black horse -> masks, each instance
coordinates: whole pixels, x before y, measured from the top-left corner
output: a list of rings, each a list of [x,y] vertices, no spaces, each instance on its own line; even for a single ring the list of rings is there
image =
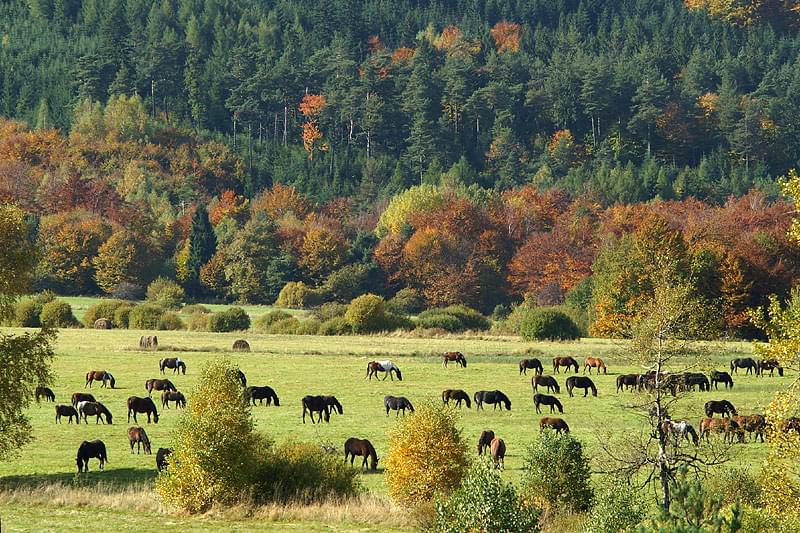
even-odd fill
[[[530,359],[524,359],[520,360],[519,364],[519,368],[520,374],[527,374],[527,369],[534,369],[537,375],[541,375],[543,372],[543,366],[541,362],[538,358],[532,358]]]
[[[55,419],[56,423],[61,423],[61,418],[65,416],[68,417],[68,423],[71,424],[72,423],[72,419],[74,416],[76,423],[80,424],[80,418],[78,413],[73,406],[65,405],[55,405]]]
[[[502,411],[502,407],[501,403],[505,405],[506,410],[511,411],[511,402],[507,396],[502,392],[498,390],[488,391],[478,391],[474,394],[473,398],[476,404],[476,410],[478,409],[483,410],[483,403],[493,404],[493,411],[500,405]]]
[[[330,422],[330,414],[332,409],[338,410],[339,414],[343,414],[343,409],[341,405],[334,396],[326,396],[316,395],[318,396],[307,395],[301,401],[303,409],[302,415],[304,424],[307,411],[310,415],[312,424],[315,423],[314,418],[314,413],[319,413],[318,421],[321,422],[324,417],[325,422]]]
[[[710,383],[708,378],[702,373],[685,373],[683,376],[683,386],[684,390],[693,390],[696,385],[700,391],[710,391]]]
[[[753,373],[756,375],[760,375],[760,369],[758,364],[754,359],[747,357],[749,358],[736,358],[731,361],[730,365],[730,369],[732,373],[738,374],[738,369],[742,368],[746,369],[746,375]]]
[[[236,377],[240,383],[242,387],[246,387],[247,385],[247,379],[245,375],[241,369],[237,369],[236,372]]]
[[[780,377],[784,377],[784,369],[777,360],[761,360],[759,363],[759,371],[760,375],[765,376],[765,371],[769,370],[769,374],[771,377],[774,375],[774,371],[777,370]]]
[[[246,388],[245,393],[245,398],[255,406],[257,399],[262,406],[265,399],[268,407],[274,402],[275,406],[280,406],[279,399],[275,391],[271,387],[267,386],[260,387],[256,386],[251,386]]]
[[[179,358],[165,358],[160,360],[159,365],[161,375],[165,374],[165,368],[173,369],[173,374],[177,373],[185,375],[186,373],[186,365],[184,361]]]
[[[172,448],[158,448],[156,455],[156,463],[157,469],[160,473],[162,471],[168,466],[169,462],[167,458],[173,451]]]
[[[404,397],[397,397],[389,395],[384,397],[384,404],[386,411],[386,415],[389,416],[389,410],[396,410],[398,417],[401,410],[405,417],[405,410],[408,409],[414,414],[414,407],[408,399]]]
[[[351,437],[346,440],[344,445],[345,453],[345,463],[349,456],[351,465],[352,467],[356,455],[363,457],[362,468],[366,468],[368,459],[370,460],[370,468],[373,472],[377,470],[378,461],[378,457],[374,447],[368,439],[360,439]]]
[[[573,388],[583,388],[585,391],[584,396],[586,398],[590,389],[592,392],[593,396],[597,397],[597,388],[590,378],[583,376],[570,376],[566,382],[566,387],[570,397],[573,397]]]
[[[79,473],[84,472],[88,472],[88,463],[90,458],[95,458],[99,459],[99,466],[100,470],[104,470],[104,463],[108,462],[108,458],[105,445],[102,440],[96,440],[92,441],[83,441],[79,447],[76,458],[76,461]]]
[[[557,408],[559,412],[563,414],[563,407],[559,400],[555,397],[536,393],[533,397],[533,401],[537,413],[541,413],[540,405],[549,405],[551,414],[555,412],[555,408]]]
[[[729,417],[738,415],[737,411],[731,402],[726,400],[716,401],[712,400],[705,403],[704,410],[708,418],[713,418],[713,414],[717,413],[722,415],[722,417],[728,416]]]
[[[722,371],[712,371],[710,375],[710,382],[714,389],[718,389],[718,383],[724,383],[725,389],[729,388],[733,388],[734,384],[732,378],[728,372]]]
[[[548,376],[536,375],[531,380],[534,391],[538,393],[538,386],[544,386],[548,392],[560,393],[560,387],[556,379],[552,376]]]
[[[450,399],[454,401],[456,406],[460,408],[462,401],[466,403],[466,408],[471,408],[471,401],[467,393],[463,390],[457,389],[458,390],[447,389],[442,392],[442,399],[444,404],[449,404]]]
[[[41,386],[37,386],[35,390],[35,398],[37,403],[40,403],[41,398],[45,398],[45,401],[54,402],[55,400],[55,394],[50,388]]]
[[[156,406],[151,397],[144,398],[135,396],[130,396],[127,401],[128,413],[128,422],[130,422],[131,414],[133,414],[134,421],[138,422],[136,417],[137,413],[147,414],[147,420],[149,424],[151,420],[151,413],[153,416],[153,423],[158,423],[159,417]]]
[[[637,390],[639,387],[639,374],[627,374],[618,376],[616,380],[617,393],[624,389],[622,388]]]

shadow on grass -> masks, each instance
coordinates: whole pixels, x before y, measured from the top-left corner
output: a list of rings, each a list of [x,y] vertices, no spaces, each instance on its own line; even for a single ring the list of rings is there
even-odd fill
[[[101,484],[105,487],[113,487],[124,489],[132,486],[153,483],[157,475],[155,464],[153,469],[114,468],[107,463],[104,470],[98,470],[96,462],[92,461],[90,465],[91,471],[79,474],[77,472],[22,475],[0,477],[0,491],[11,491],[19,489],[33,489],[42,485],[60,484],[76,488],[90,488]]]

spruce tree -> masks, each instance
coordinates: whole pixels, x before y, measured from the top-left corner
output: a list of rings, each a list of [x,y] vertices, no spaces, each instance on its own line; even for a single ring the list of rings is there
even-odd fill
[[[188,294],[192,296],[196,296],[200,295],[201,287],[199,280],[200,269],[209,261],[216,251],[217,244],[215,235],[206,209],[198,207],[195,211],[189,236],[189,252],[187,262],[187,267],[188,275],[185,284],[185,288]]]

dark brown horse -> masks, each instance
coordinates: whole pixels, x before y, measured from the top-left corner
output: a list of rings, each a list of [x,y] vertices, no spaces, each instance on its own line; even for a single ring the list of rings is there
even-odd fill
[[[533,358],[529,359],[524,359],[520,360],[519,364],[519,368],[520,374],[524,374],[527,375],[527,369],[534,369],[537,375],[541,375],[543,372],[543,367],[541,361],[537,358]]]
[[[566,379],[566,387],[570,397],[573,397],[573,388],[583,388],[585,391],[584,396],[586,398],[590,389],[592,392],[593,396],[597,397],[597,388],[590,378],[583,376],[572,376]]]
[[[389,416],[390,409],[397,411],[396,416],[399,416],[400,412],[405,416],[406,409],[409,409],[414,414],[414,408],[410,401],[405,397],[397,397],[389,395],[384,397],[384,404],[386,411],[386,415]]]
[[[175,402],[175,408],[186,408],[186,399],[182,392],[176,391],[163,391],[161,396],[162,402],[162,408],[169,409],[169,401]]]
[[[343,414],[343,409],[341,405],[334,396],[318,396],[306,395],[301,401],[303,408],[302,416],[304,424],[307,411],[310,415],[312,424],[315,423],[314,418],[314,413],[318,413],[318,421],[322,423],[323,417],[326,423],[330,421],[330,414],[332,409],[338,410],[339,414]]]
[[[759,437],[762,444],[764,441],[764,432],[766,428],[766,419],[764,415],[758,414],[752,414],[754,415],[738,416],[733,416],[732,418],[745,432],[753,434],[752,437],[752,441]]]
[[[570,429],[566,422],[560,418],[548,417],[544,417],[540,419],[539,426],[542,431],[547,428],[552,429],[556,431],[556,433],[569,433]]]
[[[147,391],[149,396],[151,396],[153,390],[160,391],[172,391],[174,392],[178,390],[171,381],[167,379],[148,379],[145,384],[145,388]]]
[[[245,391],[245,398],[253,404],[251,405],[256,405],[256,401],[257,399],[262,406],[265,399],[268,407],[274,402],[275,406],[280,406],[280,401],[275,391],[271,387],[267,386],[260,387],[256,386],[248,386]]]
[[[574,368],[574,372],[577,373],[579,368],[578,362],[572,357],[554,357],[552,362],[553,364],[553,369],[555,373],[559,373],[559,367],[566,367],[568,371],[570,368]]]
[[[450,351],[448,352],[444,352],[443,357],[443,367],[447,368],[448,362],[453,362],[457,363],[460,367],[465,368],[467,367],[467,362],[464,356],[461,352]]]
[[[93,395],[87,393],[83,393],[77,392],[72,395],[71,402],[73,406],[77,409],[78,403],[87,401],[90,402],[95,402],[96,400]]]
[[[72,423],[72,419],[74,416],[76,423],[80,424],[80,418],[78,413],[73,406],[63,405],[55,405],[55,419],[56,423],[60,423],[62,416],[68,417],[68,423],[71,424]]]
[[[185,375],[186,373],[186,365],[184,361],[179,358],[176,357],[172,358],[165,358],[160,360],[159,363],[160,372],[162,375],[165,374],[165,368],[173,369],[173,374],[177,373]]]
[[[137,413],[146,414],[148,423],[151,421],[151,413],[153,416],[153,423],[157,424],[159,420],[159,417],[156,406],[151,397],[142,398],[144,397],[130,396],[127,401],[128,415],[128,422],[130,422],[131,414],[133,414],[134,422],[138,422],[137,417]]]
[[[493,411],[500,405],[502,411],[502,405],[505,405],[506,410],[511,411],[511,402],[507,396],[502,392],[498,390],[494,390],[492,391],[478,391],[474,394],[473,398],[476,403],[476,410],[483,410],[483,403],[493,404]]]
[[[710,375],[710,384],[714,387],[715,391],[718,387],[718,383],[723,383],[726,389],[730,388],[732,389],[734,385],[732,378],[728,372],[722,371],[712,371]]]
[[[450,399],[451,400],[455,401],[455,405],[460,408],[463,400],[466,404],[466,408],[471,408],[471,401],[468,395],[465,391],[458,389],[459,390],[445,389],[442,394],[442,399],[444,404],[449,404]]]
[[[784,373],[784,369],[777,360],[772,359],[770,360],[761,360],[759,363],[759,372],[761,376],[765,376],[765,371],[769,370],[769,374],[771,377],[774,375],[774,371],[777,370],[780,377],[783,377]]]
[[[639,388],[639,374],[627,374],[618,376],[616,380],[617,393],[621,391],[623,387],[629,390],[631,389],[636,390]]]
[[[156,455],[156,465],[159,472],[163,471],[168,466],[169,462],[167,458],[173,451],[171,448],[158,448]]]
[[[485,449],[490,449],[491,442],[495,437],[495,433],[491,430],[485,430],[480,433],[477,445],[477,449],[478,455],[483,455]]]
[[[730,369],[732,373],[738,374],[738,369],[742,368],[746,369],[746,374],[756,373],[754,375],[759,375],[760,371],[758,363],[754,359],[747,357],[749,358],[736,358],[731,361],[730,365]]]
[[[145,454],[151,454],[151,447],[149,439],[143,427],[133,426],[128,428],[128,435],[132,455],[135,443],[137,446],[137,454],[140,454],[143,445]]]
[[[555,397],[536,393],[533,397],[534,406],[537,413],[541,413],[540,405],[546,405],[550,406],[550,413],[554,413],[556,408],[557,408],[559,412],[563,414],[563,407],[559,400]]]
[[[42,386],[37,386],[35,390],[35,398],[37,403],[40,403],[41,398],[45,398],[45,401],[54,402],[55,400],[55,394],[50,388]]]
[[[607,368],[605,364],[601,358],[590,357],[586,357],[584,363],[584,367],[583,371],[585,375],[587,369],[589,370],[589,374],[591,374],[591,369],[596,367],[598,375],[602,368],[603,374],[607,374]]]
[[[370,458],[370,470],[376,471],[379,459],[374,447],[368,439],[360,439],[351,437],[346,440],[344,444],[345,456],[345,461],[346,463],[349,456],[350,462],[352,466],[356,455],[357,456],[363,457],[362,468],[367,468],[367,462]]]
[[[76,461],[79,473],[84,472],[88,472],[88,463],[90,458],[95,458],[99,459],[99,466],[100,470],[104,470],[104,463],[108,462],[108,458],[105,445],[102,440],[96,440],[92,441],[83,441],[79,447],[76,458]]]
[[[96,416],[96,424],[103,420],[104,415],[105,419],[104,423],[111,424],[113,419],[111,412],[101,403],[97,402],[82,401],[78,403],[78,414],[83,417],[84,422],[88,424],[88,416]]]
[[[491,457],[496,467],[502,467],[504,470],[504,458],[506,451],[506,447],[503,439],[498,438],[494,438],[490,444]]]
[[[111,373],[104,370],[90,370],[86,375],[86,381],[85,388],[87,386],[91,388],[93,381],[98,381],[102,382],[101,388],[105,388],[108,384],[113,390],[115,387],[115,378]]]
[[[718,413],[723,417],[737,416],[738,414],[732,403],[726,400],[715,401],[713,400],[705,403],[704,410],[707,417],[712,418],[714,413]]]
[[[560,387],[555,378],[551,376],[536,375],[531,380],[534,391],[538,392],[538,387],[541,386],[545,387],[548,392],[560,393]]]

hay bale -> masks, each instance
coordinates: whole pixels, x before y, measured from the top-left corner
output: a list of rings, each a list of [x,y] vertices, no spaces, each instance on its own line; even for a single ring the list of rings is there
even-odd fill
[[[240,352],[249,352],[251,351],[249,343],[243,339],[237,339],[233,344],[233,351]]]
[[[107,318],[98,318],[94,323],[93,327],[96,329],[112,329],[113,325],[111,320]]]
[[[157,336],[141,336],[139,340],[139,348],[143,350],[153,350],[157,349],[158,345],[158,341]]]

